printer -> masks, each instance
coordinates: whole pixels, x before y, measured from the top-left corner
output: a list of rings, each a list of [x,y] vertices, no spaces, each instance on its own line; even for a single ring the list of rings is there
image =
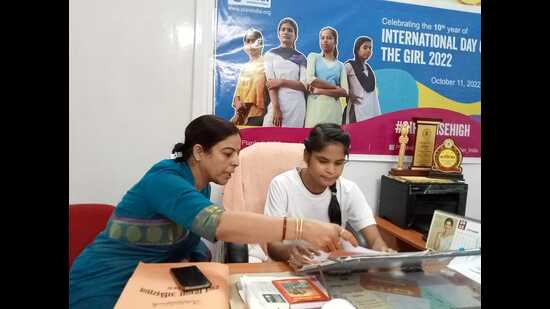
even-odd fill
[[[426,236],[429,230],[432,218],[435,210],[440,210],[464,216],[465,214],[468,185],[463,182],[455,181],[446,183],[430,182],[406,181],[406,177],[396,177],[383,175],[381,179],[381,189],[379,202],[378,215],[388,220],[401,228],[417,230]]]

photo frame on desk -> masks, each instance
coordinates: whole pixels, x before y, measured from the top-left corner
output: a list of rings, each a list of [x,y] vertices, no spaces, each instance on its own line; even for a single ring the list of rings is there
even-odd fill
[[[434,251],[459,250],[481,248],[481,221],[468,217],[459,215],[455,213],[446,212],[441,210],[435,210],[432,219],[428,236],[426,243],[427,248]]]

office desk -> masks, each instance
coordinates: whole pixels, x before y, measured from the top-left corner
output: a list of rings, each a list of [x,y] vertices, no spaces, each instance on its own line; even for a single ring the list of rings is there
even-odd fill
[[[290,276],[292,271],[286,262],[267,262],[265,263],[228,263],[230,274],[229,285],[230,283],[230,309],[248,309],[238,293],[235,285],[241,275],[247,275],[256,273],[260,273],[264,274],[269,273],[271,275]]]
[[[291,271],[291,269],[286,262],[269,262],[265,263],[228,263],[230,275],[242,273],[242,274],[247,273],[259,273],[282,272],[286,272]]]
[[[426,249],[426,242],[422,238],[422,234],[416,230],[408,229],[404,229],[394,224],[387,220],[377,216],[376,215],[375,219],[377,223],[380,233],[387,245],[391,248],[400,252],[417,251],[421,251]]]
[[[365,309],[371,305],[376,305],[372,301],[378,298],[380,302],[387,302],[386,308],[397,309],[414,307],[419,308],[450,307],[465,308],[481,308],[481,285],[474,281],[445,267],[451,259],[443,261],[434,260],[426,261],[422,264],[422,270],[404,273],[397,269],[373,269],[361,274],[346,275],[345,281],[357,281],[354,288],[358,290],[353,292],[351,297],[355,297],[354,301],[358,301],[357,294],[372,293],[368,306],[360,306]],[[230,272],[230,299],[231,309],[245,309],[246,305],[242,301],[235,287],[235,283],[238,279],[239,275],[255,273],[279,273],[288,276],[291,270],[287,264],[282,262],[269,262],[254,264],[238,263],[228,264]],[[377,291],[365,291],[361,285],[370,282],[382,282]],[[408,285],[410,290],[416,290],[418,294],[414,297],[401,294]],[[336,293],[334,297],[341,297],[336,289],[331,288],[332,293]],[[393,286],[389,285],[383,286],[383,282],[391,282],[396,282]],[[386,288],[386,292],[393,288],[393,292],[390,293],[380,292]],[[326,281],[330,282],[330,275],[328,275]]]

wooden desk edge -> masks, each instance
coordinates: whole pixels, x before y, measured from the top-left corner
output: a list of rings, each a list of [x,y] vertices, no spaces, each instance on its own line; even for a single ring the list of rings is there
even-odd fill
[[[287,263],[283,262],[276,262],[270,261],[272,262],[258,263],[228,263],[229,269],[231,275],[235,274],[244,273],[261,273],[284,272],[292,271],[292,270]]]
[[[422,234],[416,231],[408,229],[403,229],[384,219],[380,217],[376,216],[375,219],[379,228],[382,229],[393,236],[406,243],[420,250],[426,250],[426,242],[422,238]]]

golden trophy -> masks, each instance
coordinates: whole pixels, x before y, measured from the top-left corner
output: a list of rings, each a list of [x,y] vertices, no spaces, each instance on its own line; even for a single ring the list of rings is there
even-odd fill
[[[397,165],[390,170],[389,173],[390,175],[399,176],[404,176],[411,175],[411,171],[407,168],[404,168],[404,159],[406,148],[406,144],[408,143],[409,139],[408,135],[410,127],[409,123],[405,120],[400,127],[400,132],[399,143],[400,145]]]
[[[400,146],[399,151],[397,168],[396,166],[395,169],[399,170],[403,170],[403,164],[406,147],[407,142],[408,143],[409,139],[408,135],[409,129],[409,125],[407,121],[403,122],[400,128],[400,133],[399,142]]]
[[[433,163],[432,170],[430,173],[430,177],[447,178],[458,180],[464,180],[462,173],[462,169],[461,165],[463,157],[462,152],[456,144],[452,138],[446,138],[435,150],[433,156]]]
[[[412,118],[415,122],[416,134],[415,144],[412,162],[409,168],[403,168],[403,159],[405,154],[406,144],[409,141],[408,134],[410,126],[408,122],[403,122],[400,128],[401,135],[399,139],[400,146],[397,166],[391,169],[389,173],[390,175],[399,176],[428,176],[432,167],[432,161],[438,125],[442,121],[438,119],[418,118]]]

